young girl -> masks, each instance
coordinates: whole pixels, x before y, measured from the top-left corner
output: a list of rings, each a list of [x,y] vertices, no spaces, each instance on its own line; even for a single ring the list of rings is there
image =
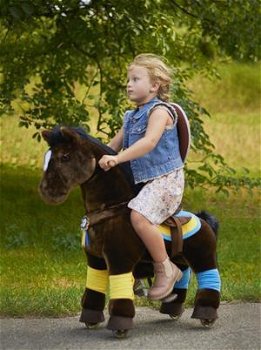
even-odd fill
[[[171,80],[171,71],[160,58],[152,54],[142,54],[137,56],[128,68],[127,92],[129,99],[135,103],[137,109],[125,112],[123,127],[108,145],[118,153],[123,147],[123,151],[114,156],[104,155],[99,162],[100,167],[106,171],[120,163],[130,161],[135,183],[145,183],[138,195],[128,203],[128,207],[132,209],[131,214],[131,221],[135,230],[146,246],[154,262],[155,280],[147,295],[153,300],[161,300],[170,294],[176,281],[180,280],[182,276],[180,269],[169,260],[162,237],[159,233],[156,225],[160,224],[175,212],[182,200],[184,185],[183,163],[179,150],[179,143],[176,124],[177,116],[175,111],[164,101],[168,101],[168,96]]]

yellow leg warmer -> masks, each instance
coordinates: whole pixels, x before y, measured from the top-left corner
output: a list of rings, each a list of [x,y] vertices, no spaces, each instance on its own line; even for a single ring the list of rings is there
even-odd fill
[[[133,293],[134,278],[132,274],[132,272],[129,273],[116,275],[111,275],[109,276],[110,284],[110,299],[122,299],[120,298],[134,300],[134,291]]]
[[[92,268],[88,266],[87,271],[87,277],[86,288],[102,293],[106,294],[109,280],[108,275],[109,277],[108,271],[106,270],[99,270]]]

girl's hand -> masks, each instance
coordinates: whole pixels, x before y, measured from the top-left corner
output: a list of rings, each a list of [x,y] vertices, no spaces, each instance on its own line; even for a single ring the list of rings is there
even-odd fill
[[[98,162],[100,167],[105,171],[107,171],[119,164],[118,157],[119,156],[103,155],[99,162]]]

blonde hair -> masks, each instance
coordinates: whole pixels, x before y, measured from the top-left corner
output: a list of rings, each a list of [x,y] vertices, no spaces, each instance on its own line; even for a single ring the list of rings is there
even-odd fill
[[[146,68],[152,82],[157,82],[160,84],[157,96],[164,101],[168,101],[170,96],[171,77],[172,73],[171,69],[165,64],[162,58],[156,55],[148,53],[149,54],[141,54],[135,57],[133,61],[129,66],[128,69],[131,69],[132,66],[140,66]]]

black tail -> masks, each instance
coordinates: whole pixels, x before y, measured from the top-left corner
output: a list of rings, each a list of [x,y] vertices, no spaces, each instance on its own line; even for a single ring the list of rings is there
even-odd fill
[[[207,222],[213,230],[217,238],[219,226],[219,223],[216,217],[205,211],[201,211],[195,214],[195,215]]]

